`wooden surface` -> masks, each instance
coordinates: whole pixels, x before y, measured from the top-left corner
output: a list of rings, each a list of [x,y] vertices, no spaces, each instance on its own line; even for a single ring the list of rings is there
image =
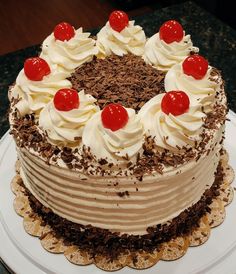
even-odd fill
[[[65,21],[71,24],[76,28],[81,26],[86,30],[103,26],[107,20],[110,12],[115,9],[114,2],[107,0],[40,0],[0,0],[0,55],[10,52],[33,45],[41,43],[52,31],[55,25],[63,21]],[[144,7],[128,12],[129,16],[135,16],[152,10],[147,6]]]

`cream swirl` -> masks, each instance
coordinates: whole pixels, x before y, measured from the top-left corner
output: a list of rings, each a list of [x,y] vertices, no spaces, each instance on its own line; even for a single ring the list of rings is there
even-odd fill
[[[108,56],[114,54],[121,56],[130,52],[135,55],[141,56],[144,52],[144,47],[146,40],[145,34],[141,27],[137,25],[134,25],[134,21],[129,21],[129,25],[120,32],[113,30],[108,21],[106,24],[99,32],[97,35],[97,41],[96,43],[99,50],[99,55],[97,56],[104,57]]]
[[[131,161],[134,160],[138,153],[142,150],[143,138],[143,127],[138,117],[133,109],[126,108],[129,117],[128,122],[123,128],[116,131],[113,131],[103,127],[101,117],[101,112],[96,114],[89,120],[84,129],[82,140],[83,144],[90,148],[92,153],[99,159],[105,159],[109,162],[115,163],[122,162],[124,157],[129,157]]]
[[[69,80],[66,80],[66,74],[62,72],[57,72],[53,71],[48,75],[43,77],[42,81],[32,81],[27,78],[24,72],[24,69],[22,69],[17,77],[15,86],[11,89],[11,96],[15,98],[20,98],[19,102],[15,106],[19,112],[21,116],[34,112],[37,116],[41,109],[52,99],[54,95],[59,89],[64,88],[70,88],[71,84]]]
[[[199,106],[190,106],[189,110],[185,113],[179,116],[175,116],[171,114],[168,115],[161,111],[161,102],[164,94],[159,94],[147,102],[141,109],[139,113],[140,118],[143,123],[145,132],[147,136],[152,136],[154,139],[157,146],[172,151],[177,151],[183,147],[192,147],[194,143],[200,141],[200,135],[204,121],[206,115],[202,112],[200,110]]]
[[[188,94],[192,105],[196,105],[200,104],[204,107],[204,111],[206,112],[210,111],[214,103],[215,99],[216,90],[220,88],[221,81],[218,75],[211,76],[212,69],[213,68],[209,67],[207,72],[203,79],[197,80],[191,76],[186,75],[183,71],[182,64],[177,64],[170,69],[167,73],[164,80],[165,88],[166,92],[173,90],[182,90]]]
[[[44,41],[42,45],[42,51],[40,57],[44,58],[49,64],[53,64],[57,65],[57,69],[70,73],[77,67],[81,66],[84,62],[90,62],[93,58],[93,56],[97,54],[98,50],[95,45],[95,40],[89,37],[91,33],[83,32],[82,28],[75,31],[75,36],[68,41],[64,41],[56,40],[53,33],[47,37]]]
[[[160,70],[167,71],[174,65],[181,62],[188,56],[189,56],[190,52],[198,52],[199,50],[198,48],[193,46],[190,35],[184,35],[183,39],[179,42],[175,42],[168,44],[164,41],[159,38],[159,33],[157,33],[148,39],[146,43],[143,57],[145,61]]]
[[[90,95],[84,94],[83,90],[79,92],[79,106],[77,109],[73,109],[69,111],[60,111],[56,109],[53,102],[49,102],[46,106],[41,112],[39,118],[39,126],[43,131],[47,133],[48,138],[51,143],[59,145],[72,145],[78,142],[82,136],[83,130],[85,125],[88,121],[95,113],[99,111],[99,108],[95,105],[96,99]]]

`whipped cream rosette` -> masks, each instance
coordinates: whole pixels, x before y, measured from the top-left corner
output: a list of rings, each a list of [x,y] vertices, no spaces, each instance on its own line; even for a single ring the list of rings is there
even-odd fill
[[[144,51],[144,47],[146,40],[145,34],[143,30],[140,26],[134,24],[134,21],[129,21],[128,25],[120,32],[117,31],[112,28],[108,21],[105,26],[101,29],[97,35],[97,40],[96,44],[99,50],[99,57],[103,57],[108,56],[112,54],[117,54],[115,55],[123,56],[124,54],[131,53],[139,56],[143,55]]]
[[[70,81],[66,79],[66,74],[62,72],[50,71],[50,67],[46,75],[42,75],[38,79],[33,77],[29,74],[29,70],[34,72],[35,68],[34,62],[43,61],[47,64],[43,59],[37,57],[35,58],[30,58],[25,61],[31,61],[32,65],[31,70],[26,67],[22,69],[17,77],[16,82],[14,86],[11,90],[10,96],[19,100],[15,105],[15,107],[18,111],[21,116],[24,116],[25,114],[34,113],[38,115],[42,108],[51,100],[58,89],[71,87]],[[37,70],[36,74],[37,74],[44,69],[40,66]]]
[[[47,136],[49,141],[54,144],[61,145],[67,145],[72,146],[78,143],[82,136],[84,127],[89,120],[95,113],[99,111],[99,108],[95,105],[96,99],[91,96],[92,95],[85,94],[83,90],[78,93],[79,103],[78,107],[69,110],[58,110],[55,104],[55,96],[53,101],[49,102],[41,112],[39,118],[39,127],[45,132]]]
[[[93,58],[98,52],[98,50],[95,45],[95,41],[90,37],[90,33],[86,32],[83,32],[82,27],[74,31],[74,35],[68,40],[61,41],[55,37],[55,31],[45,39],[42,45],[42,51],[40,56],[46,60],[50,64],[54,64],[57,66],[57,70],[62,71],[69,73],[73,72],[76,68],[80,66],[86,62],[90,62]]]
[[[152,136],[157,146],[175,152],[180,151],[184,147],[193,147],[195,143],[200,140],[200,134],[204,123],[204,119],[206,116],[201,110],[199,106],[189,106],[186,111],[179,115],[175,115],[171,113],[167,114],[163,111],[162,102],[163,98],[168,94],[159,94],[147,102],[141,109],[139,113],[139,116],[144,126],[146,136]]]
[[[183,66],[183,62],[172,67],[166,74],[164,82],[166,91],[177,90],[181,90],[185,91],[188,95],[190,99],[192,105],[199,105],[199,104],[203,106],[205,112],[209,112],[212,108],[215,101],[215,97],[217,90],[220,90],[220,86],[222,82],[218,75],[213,72],[213,68],[207,64],[205,67],[205,72],[202,76],[197,79],[193,75],[189,74],[189,75],[184,71]],[[194,55],[188,58],[198,58],[200,55]]]
[[[124,161],[124,156],[126,159],[128,158],[132,161],[142,149],[142,145],[144,140],[143,133],[143,126],[141,122],[139,117],[135,114],[135,110],[126,107],[128,118],[126,125],[121,128],[117,130],[113,130],[104,127],[101,116],[102,116],[102,111],[97,113],[89,120],[84,129],[82,139],[83,144],[90,148],[92,153],[96,156],[97,159],[105,159],[109,162],[116,163],[120,163]]]
[[[147,63],[152,65],[156,68],[160,70],[167,71],[174,65],[183,61],[186,57],[190,55],[191,52],[198,52],[199,50],[198,48],[193,46],[190,35],[186,35],[184,31],[180,32],[180,37],[175,37],[171,40],[161,36],[162,26],[160,31],[148,39],[145,45],[144,55],[143,58]],[[166,22],[166,23],[174,21],[173,20]]]

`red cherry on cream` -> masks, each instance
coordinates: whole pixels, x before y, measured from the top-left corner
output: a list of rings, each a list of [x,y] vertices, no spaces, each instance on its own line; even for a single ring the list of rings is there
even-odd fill
[[[173,42],[179,42],[183,39],[184,33],[182,26],[180,23],[174,20],[169,20],[162,24],[161,28],[160,26],[159,35],[160,39],[165,41],[168,45],[169,44]]]
[[[55,39],[62,41],[67,41],[69,40],[75,36],[75,31],[73,27],[69,23],[63,22],[55,26],[54,31],[54,35]]]
[[[116,10],[112,12],[109,17],[109,23],[112,29],[118,32],[121,32],[127,25],[128,27],[129,22],[129,18],[127,14],[124,11]]]
[[[208,62],[205,58],[200,55],[196,54],[193,54],[186,58],[182,64],[182,67],[185,74],[193,77],[198,80],[202,79],[206,75],[208,68]]]
[[[112,103],[108,105],[102,110],[101,116],[103,127],[113,130],[111,131],[115,131],[118,130],[122,128],[127,124],[129,116],[128,118],[128,115],[127,110],[121,105],[116,103]]]
[[[33,57],[25,60],[24,65],[24,72],[26,76],[29,80],[36,81],[40,81],[42,80],[44,76],[48,75],[51,71],[49,66],[47,62],[43,59],[39,57]]]
[[[69,111],[73,109],[77,109],[79,106],[79,98],[78,93],[76,90],[68,88],[64,88],[57,91],[54,97],[54,105],[57,110],[62,111]]]
[[[168,115],[169,114],[176,116],[183,114],[188,111],[190,102],[189,99],[188,95],[185,92],[181,91],[172,91],[168,92],[163,96],[161,104],[161,108],[164,113]]]

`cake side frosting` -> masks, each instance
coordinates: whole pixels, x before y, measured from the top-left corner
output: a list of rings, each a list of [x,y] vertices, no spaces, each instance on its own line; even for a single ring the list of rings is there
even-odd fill
[[[77,171],[72,171],[65,168],[49,165],[24,149],[20,149],[18,154],[22,163],[21,175],[26,186],[35,197],[44,205],[50,208],[59,215],[73,222],[85,225],[91,224],[92,226],[104,228],[116,232],[141,235],[147,233],[147,228],[156,225],[161,224],[177,216],[183,211],[198,201],[201,197],[205,190],[211,186],[214,180],[214,174],[218,165],[221,147],[219,144],[222,138],[223,126],[216,135],[212,143],[210,153],[199,158],[197,162],[193,160],[185,164],[178,167],[170,167],[163,170],[162,174],[156,173],[143,176],[142,182],[133,176],[89,176]]]

